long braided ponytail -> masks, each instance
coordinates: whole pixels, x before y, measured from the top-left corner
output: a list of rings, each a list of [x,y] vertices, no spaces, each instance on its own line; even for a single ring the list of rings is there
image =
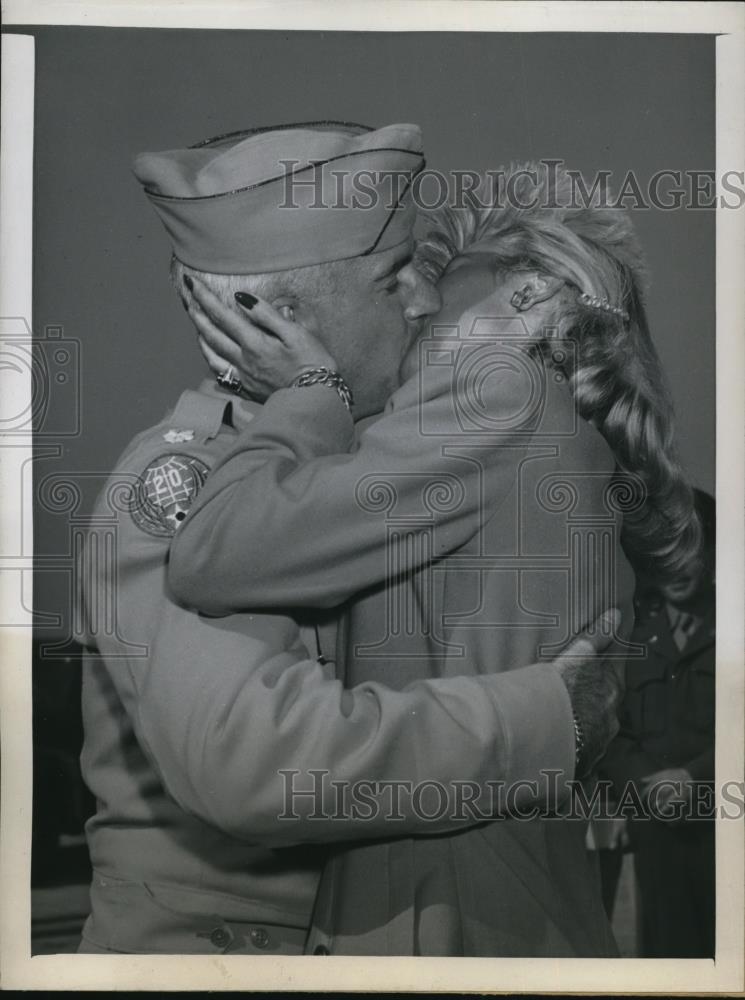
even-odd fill
[[[497,270],[533,268],[563,279],[576,293],[562,318],[562,336],[575,342],[574,368],[567,372],[578,413],[598,428],[615,454],[619,475],[630,473],[643,484],[643,502],[631,506],[624,517],[621,541],[633,566],[662,586],[697,572],[702,532],[695,512],[693,491],[678,458],[675,443],[673,407],[648,326],[641,290],[643,271],[641,251],[625,212],[597,205],[579,206],[573,198],[570,179],[564,171],[542,176],[537,165],[530,164],[500,172],[504,185],[483,208],[485,183],[476,191],[477,198],[462,208],[447,208],[437,216],[436,228],[417,248],[417,263],[431,277],[437,277],[454,257],[478,251],[492,253]],[[593,297],[616,306],[615,312],[592,305]],[[514,193],[511,199],[504,200],[505,189]]]

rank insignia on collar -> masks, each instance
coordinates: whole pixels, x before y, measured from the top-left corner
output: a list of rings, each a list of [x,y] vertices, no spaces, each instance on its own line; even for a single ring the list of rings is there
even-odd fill
[[[135,489],[130,511],[133,520],[142,530],[157,537],[172,537],[186,516],[209,473],[209,467],[199,459],[187,454],[170,454],[159,457],[149,464],[140,477]]]
[[[162,435],[164,440],[169,443],[181,443],[193,440],[194,436],[194,431],[189,429],[185,430],[180,430],[172,428]]]

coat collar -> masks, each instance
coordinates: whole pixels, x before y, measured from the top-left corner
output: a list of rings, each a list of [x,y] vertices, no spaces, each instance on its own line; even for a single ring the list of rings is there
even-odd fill
[[[243,398],[219,386],[214,379],[205,379],[200,385],[198,391],[203,394],[223,401],[225,405],[223,420],[236,429],[239,433],[244,430],[253,419],[262,410],[262,404]]]

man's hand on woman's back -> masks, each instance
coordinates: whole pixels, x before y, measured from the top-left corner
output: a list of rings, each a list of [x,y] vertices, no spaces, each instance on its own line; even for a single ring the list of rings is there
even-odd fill
[[[622,668],[603,660],[600,656],[616,635],[621,619],[620,611],[611,608],[574,640],[555,661],[569,694],[574,714],[584,739],[582,754],[584,765],[580,770],[589,774],[619,729],[617,714],[623,691]],[[585,776],[581,772],[577,777]]]

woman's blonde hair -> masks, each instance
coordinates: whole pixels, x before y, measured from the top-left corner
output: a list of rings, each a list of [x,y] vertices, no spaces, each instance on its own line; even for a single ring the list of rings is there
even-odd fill
[[[464,207],[448,207],[436,214],[436,228],[417,245],[416,262],[422,271],[436,280],[454,257],[476,252],[492,254],[497,270],[533,269],[562,279],[574,294],[562,300],[571,304],[561,317],[561,334],[575,343],[573,368],[566,372],[579,414],[598,428],[613,451],[620,473],[633,473],[644,485],[645,500],[624,516],[622,544],[633,565],[662,585],[697,572],[701,533],[690,486],[675,452],[673,409],[658,356],[650,335],[642,297],[644,274],[642,253],[625,210],[599,205],[597,195],[587,204],[578,204],[571,176],[564,171],[542,170],[539,165],[529,164],[498,172],[499,185],[488,188],[486,177]],[[617,309],[617,313],[587,303],[594,299]]]

